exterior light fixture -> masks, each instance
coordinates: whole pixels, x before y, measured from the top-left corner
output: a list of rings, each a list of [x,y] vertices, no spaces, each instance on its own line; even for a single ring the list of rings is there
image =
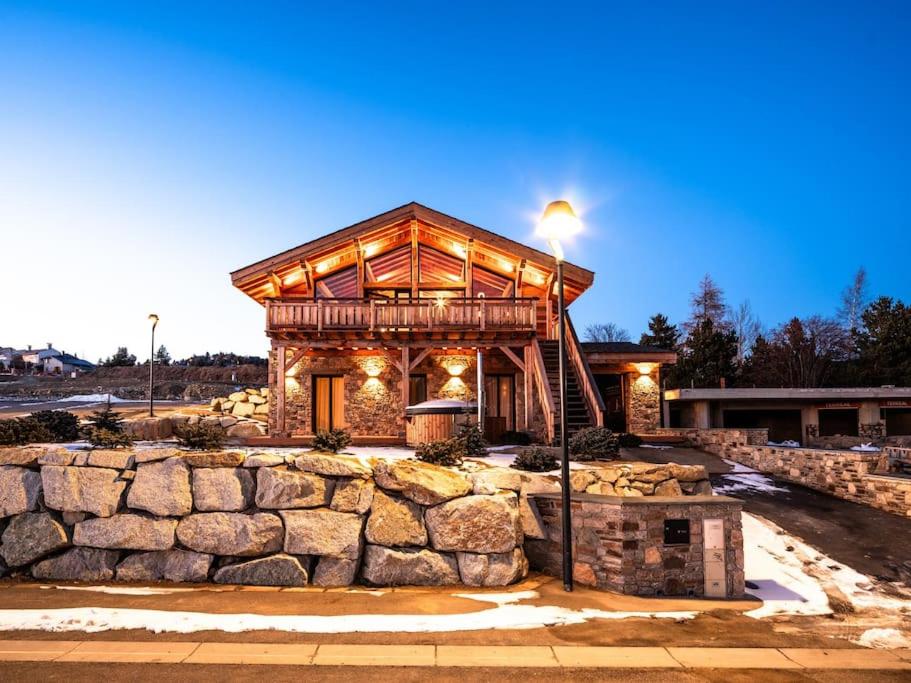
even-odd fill
[[[463,374],[466,369],[465,365],[458,363],[453,363],[448,365],[446,369],[450,376],[455,377],[459,377]]]
[[[644,376],[649,375],[652,369],[652,364],[648,363],[637,363],[635,366],[640,376]]]
[[[361,366],[368,378],[373,379],[377,378],[381,373],[385,366],[385,362],[382,358],[374,356],[366,358],[361,362]]]
[[[568,437],[567,377],[566,322],[564,277],[564,253],[560,240],[570,240],[582,230],[582,224],[569,203],[563,199],[549,202],[536,228],[536,234],[547,241],[553,252],[557,266],[559,365],[560,404],[561,481],[562,521],[562,567],[564,590],[573,591],[571,503]]]
[[[323,273],[327,271],[329,267],[329,261],[323,261],[316,265],[315,270],[318,273]]]
[[[152,322],[151,333],[151,352],[149,360],[149,416],[154,418],[154,400],[153,395],[154,377],[155,335],[155,330],[159,320],[159,316],[153,313],[148,316],[148,320]]]
[[[445,297],[441,296],[437,296],[435,300],[435,304],[436,308],[440,309],[444,309],[447,304]]]

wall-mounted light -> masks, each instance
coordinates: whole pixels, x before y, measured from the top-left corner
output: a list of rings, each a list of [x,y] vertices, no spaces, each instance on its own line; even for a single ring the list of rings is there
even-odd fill
[[[303,273],[301,270],[296,270],[289,275],[283,279],[282,284],[285,286],[289,286],[294,284],[302,279]]]
[[[510,262],[505,260],[501,260],[500,262],[501,268],[507,272],[512,272],[514,268],[513,264]]]
[[[364,256],[369,258],[377,252],[380,247],[376,244],[369,244],[364,249]]]
[[[464,247],[459,244],[454,242],[452,246],[453,250],[459,257],[464,259],[467,253]]]
[[[370,356],[361,359],[359,363],[368,378],[377,378],[386,366],[386,360],[378,356]]]
[[[636,363],[635,366],[640,376],[649,375],[654,367],[654,363]]]
[[[455,363],[451,363],[446,368],[448,373],[453,377],[460,377],[464,373],[466,369],[466,365]]]
[[[435,304],[436,308],[440,309],[444,309],[447,304],[445,297],[441,296],[437,296],[435,300]]]

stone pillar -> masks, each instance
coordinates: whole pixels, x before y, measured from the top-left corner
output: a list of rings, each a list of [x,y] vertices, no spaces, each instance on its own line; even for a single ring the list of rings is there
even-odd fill
[[[862,401],[858,413],[859,422],[858,429],[859,437],[874,440],[882,439],[885,435],[885,425],[880,416],[880,409],[878,401]]]
[[[647,374],[628,374],[626,383],[627,389],[626,413],[627,431],[633,433],[644,434],[655,433],[660,425],[660,388],[658,382],[658,371],[656,367]]]
[[[818,438],[819,430],[819,415],[817,406],[805,406],[801,408],[801,420],[803,439],[802,445],[806,446],[810,445]]]
[[[710,405],[707,400],[700,400],[692,403],[693,413],[693,424],[692,426],[698,429],[707,429],[711,428],[711,416]]]

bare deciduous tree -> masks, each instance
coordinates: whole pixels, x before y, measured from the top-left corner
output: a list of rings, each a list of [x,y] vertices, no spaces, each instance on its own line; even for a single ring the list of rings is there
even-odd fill
[[[728,311],[721,288],[716,284],[709,274],[706,274],[700,282],[696,291],[692,293],[690,298],[691,308],[691,319],[684,324],[684,328],[688,333],[697,328],[707,321],[711,322],[716,329],[723,329],[727,327],[726,318]]]
[[[844,289],[841,295],[841,304],[838,311],[838,320],[848,332],[855,332],[860,328],[861,316],[868,302],[867,275],[865,268],[861,266],[856,272],[852,283]]]
[[[753,346],[761,332],[761,323],[754,314],[749,300],[745,300],[734,310],[731,316],[731,323],[737,338],[737,354],[736,359],[738,363],[742,363],[751,351]]]
[[[613,322],[588,325],[585,331],[585,341],[592,342],[629,342],[631,339],[629,332],[625,329],[620,327]]]

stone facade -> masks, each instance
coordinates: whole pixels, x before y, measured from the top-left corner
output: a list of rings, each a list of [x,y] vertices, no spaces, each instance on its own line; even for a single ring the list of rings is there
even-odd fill
[[[404,437],[404,406],[402,402],[402,374],[392,362],[401,358],[395,350],[386,355],[350,352],[309,353],[287,370],[285,421],[284,430],[279,430],[277,422],[277,400],[269,401],[269,431],[272,436],[305,436],[313,434],[313,377],[318,376],[342,376],[344,380],[344,428],[354,436],[387,437],[391,440],[399,440]],[[477,384],[476,358],[472,351],[454,352],[439,350],[431,353],[410,371],[411,375],[426,375],[427,399],[455,399],[469,401],[476,400]],[[484,369],[487,374],[514,374],[516,423],[521,429],[525,410],[524,375],[498,351],[486,351],[484,359]],[[275,397],[275,373],[270,371],[270,396]],[[534,421],[530,429],[536,432],[539,425],[543,425],[543,415]],[[270,352],[270,367],[275,368],[277,350]],[[421,350],[411,349],[412,359]],[[285,355],[289,361],[293,353],[288,349]],[[456,375],[451,373],[460,368],[461,372]]]
[[[911,516],[911,478],[888,476],[888,455],[886,451],[865,452],[861,451],[808,448],[791,448],[768,446],[767,429],[708,429],[704,430],[686,429],[665,429],[662,433],[683,435],[699,448],[779,478],[841,498],[904,516]]]
[[[721,520],[723,525],[724,591],[726,597],[742,597],[745,588],[743,544],[740,501],[720,496],[700,496],[677,498],[625,498],[586,494],[574,494],[572,499],[573,563],[574,580],[579,583],[631,595],[647,595],[703,597],[706,593],[706,580],[703,520]],[[562,563],[561,542],[562,501],[559,494],[539,494],[534,497],[546,530],[546,539],[526,539],[525,548],[532,568],[560,576]],[[664,529],[666,520],[689,520],[689,534],[684,543],[665,544]]]
[[[373,584],[434,584],[504,585],[524,578],[528,567],[523,550],[527,500],[520,492],[522,482],[517,472],[492,470],[477,491],[470,473],[409,460],[363,462],[352,456],[310,453],[273,458],[228,451],[190,452],[172,448],[131,451],[76,453],[57,448],[0,448],[0,572],[49,580],[158,580],[298,586],[311,582],[321,585],[346,585],[360,580]]]
[[[647,374],[641,374],[637,376],[629,375],[625,383],[626,391],[626,411],[627,431],[636,434],[648,434],[653,433],[659,428],[661,418],[659,373],[657,365]]]

